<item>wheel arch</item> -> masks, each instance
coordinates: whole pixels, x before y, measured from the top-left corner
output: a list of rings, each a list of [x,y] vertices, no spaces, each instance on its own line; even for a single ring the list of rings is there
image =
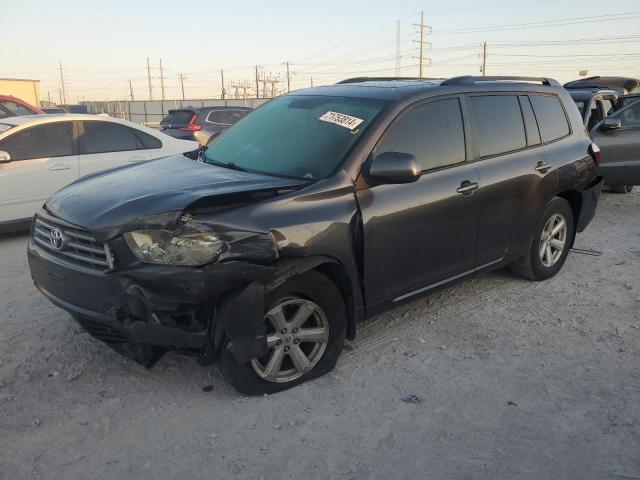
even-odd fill
[[[571,241],[571,248],[573,245],[576,237],[577,231],[578,221],[582,207],[582,197],[577,190],[567,190],[556,194],[556,197],[560,197],[567,201],[571,208],[573,215],[573,235]]]
[[[265,285],[265,292],[272,290],[294,276],[314,269],[326,276],[337,286],[343,297],[347,311],[347,338],[351,340],[355,338],[355,329],[357,321],[362,314],[360,306],[362,302],[357,281],[352,278],[347,269],[339,260],[331,256],[315,255],[297,258],[282,258],[276,264],[278,271],[273,280]]]
[[[351,339],[355,338],[355,324],[362,314],[361,299],[356,281],[350,276],[346,267],[338,260],[332,257],[319,255],[300,257],[286,257],[278,260],[270,266],[273,272],[267,279],[253,281],[245,286],[229,291],[222,295],[214,313],[213,330],[211,334],[211,350],[204,353],[205,357],[212,359],[213,352],[224,344],[225,338],[232,340],[234,354],[239,361],[246,361],[266,348],[262,318],[264,314],[264,295],[286,282],[290,278],[308,271],[315,270],[326,276],[336,285],[343,297],[347,313],[347,331],[346,338]],[[244,321],[238,322],[241,317]]]

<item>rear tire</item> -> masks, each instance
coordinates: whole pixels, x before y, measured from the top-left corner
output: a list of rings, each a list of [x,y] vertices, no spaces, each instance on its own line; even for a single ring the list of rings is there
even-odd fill
[[[533,281],[541,281],[553,277],[562,268],[572,244],[574,232],[574,219],[573,212],[567,201],[559,197],[554,197],[547,206],[539,222],[533,239],[531,248],[529,252],[511,264],[512,271],[520,276]]]
[[[255,359],[240,365],[230,351],[223,347],[220,354],[219,367],[224,377],[240,392],[250,395],[270,394],[287,389],[311,379],[324,375],[333,369],[343,348],[347,330],[347,315],[344,298],[335,284],[326,276],[316,271],[309,271],[293,277],[280,286],[265,295],[265,321],[267,325],[267,339],[270,352],[263,358]],[[311,311],[305,321],[301,320],[307,313]]]
[[[630,193],[633,189],[634,185],[610,185],[610,188],[611,192],[615,193],[624,194]]]

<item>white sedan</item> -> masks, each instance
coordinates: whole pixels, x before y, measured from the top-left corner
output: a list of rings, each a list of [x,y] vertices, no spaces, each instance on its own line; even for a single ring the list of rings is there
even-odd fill
[[[0,120],[0,232],[19,229],[28,224],[29,220],[51,194],[80,177],[94,172],[127,164],[195,150],[198,146],[197,142],[176,139],[155,130],[130,122],[104,116],[84,115],[43,115],[10,117]]]

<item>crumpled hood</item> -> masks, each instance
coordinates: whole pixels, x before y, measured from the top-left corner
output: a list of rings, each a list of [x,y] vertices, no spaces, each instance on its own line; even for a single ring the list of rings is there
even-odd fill
[[[116,230],[141,218],[173,212],[181,212],[192,203],[205,197],[222,195],[231,193],[294,187],[306,182],[254,173],[244,172],[196,162],[180,154],[151,161],[122,167],[85,176],[56,192],[45,204],[47,210],[54,215],[69,222],[93,231]]]

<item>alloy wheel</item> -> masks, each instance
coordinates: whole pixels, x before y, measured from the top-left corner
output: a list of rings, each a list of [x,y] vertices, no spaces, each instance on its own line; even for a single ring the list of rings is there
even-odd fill
[[[261,358],[255,358],[250,362],[254,370],[262,379],[272,382],[281,383],[293,381],[312,369],[320,360],[326,348],[329,337],[329,323],[323,310],[316,304],[309,300],[301,298],[286,298],[281,300],[266,313],[268,354]]]
[[[541,236],[539,247],[539,254],[542,265],[548,268],[552,267],[560,258],[564,250],[567,239],[568,226],[566,220],[563,215],[556,213],[550,217],[546,223]]]

